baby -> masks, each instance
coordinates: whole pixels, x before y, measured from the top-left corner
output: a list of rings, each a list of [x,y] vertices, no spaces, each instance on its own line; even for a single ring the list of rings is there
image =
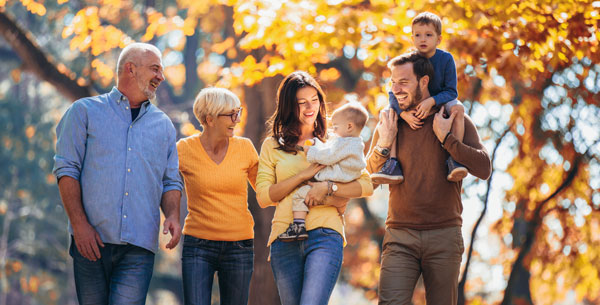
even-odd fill
[[[357,103],[348,103],[334,111],[331,118],[334,136],[324,144],[317,139],[310,140],[315,144],[311,146],[303,146],[308,162],[327,165],[313,177],[318,181],[327,181],[329,185],[328,196],[333,195],[337,189],[335,182],[345,183],[353,181],[361,176],[361,172],[366,166],[364,155],[364,145],[360,134],[368,119],[368,113],[364,107]],[[305,203],[305,198],[311,187],[306,184],[297,190],[292,196],[293,221],[285,232],[278,236],[283,241],[306,240],[308,236],[305,225],[305,219],[309,211]],[[338,208],[338,212],[343,215],[343,209]]]

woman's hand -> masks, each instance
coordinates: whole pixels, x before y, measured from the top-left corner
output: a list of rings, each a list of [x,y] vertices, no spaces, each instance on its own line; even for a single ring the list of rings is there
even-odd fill
[[[311,206],[322,205],[328,191],[328,184],[325,180],[324,182],[308,182],[308,185],[312,187],[305,197],[305,202],[309,207]]]
[[[325,167],[325,165],[318,164],[314,163],[311,164],[311,165],[299,173],[298,174],[302,179],[303,181],[308,180],[314,177],[314,176],[317,172]]]

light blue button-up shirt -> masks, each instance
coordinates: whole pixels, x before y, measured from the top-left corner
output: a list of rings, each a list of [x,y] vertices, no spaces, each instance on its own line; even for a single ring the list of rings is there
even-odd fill
[[[72,104],[63,117],[57,127],[57,145],[53,172],[57,179],[66,175],[80,181],[82,193],[82,203],[89,222],[99,234],[104,243],[123,244],[129,243],[156,252],[158,248],[158,233],[160,225],[160,205],[162,194],[170,190],[182,190],[182,182],[178,170],[178,155],[176,149],[176,131],[170,119],[160,110],[149,102],[144,102],[136,119],[132,122],[129,101],[116,87],[110,93],[81,99]],[[72,228],[69,223],[69,230],[72,234]]]

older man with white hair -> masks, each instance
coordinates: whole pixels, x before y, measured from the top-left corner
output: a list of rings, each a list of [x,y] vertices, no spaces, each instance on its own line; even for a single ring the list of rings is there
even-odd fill
[[[178,244],[181,234],[179,211],[182,183],[178,170],[178,155],[176,149],[176,131],[170,119],[148,100],[154,98],[157,87],[164,80],[161,53],[155,46],[143,43],[133,43],[122,50],[117,63],[117,85],[109,93],[81,99],[72,104],[57,126],[57,141],[54,170],[63,204],[68,215],[71,238],[70,254],[73,259],[77,296],[80,304],[144,304],[153,270],[154,256],[158,248],[158,233],[160,226],[160,207],[165,215],[163,234],[171,233],[171,239],[165,247],[172,249]]]

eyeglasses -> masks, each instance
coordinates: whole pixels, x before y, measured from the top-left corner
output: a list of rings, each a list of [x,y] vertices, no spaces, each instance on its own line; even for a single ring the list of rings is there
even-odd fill
[[[218,114],[218,116],[228,116],[230,117],[232,122],[238,121],[236,120],[241,117],[242,112],[243,108],[241,106],[240,109],[236,112],[228,114]]]

